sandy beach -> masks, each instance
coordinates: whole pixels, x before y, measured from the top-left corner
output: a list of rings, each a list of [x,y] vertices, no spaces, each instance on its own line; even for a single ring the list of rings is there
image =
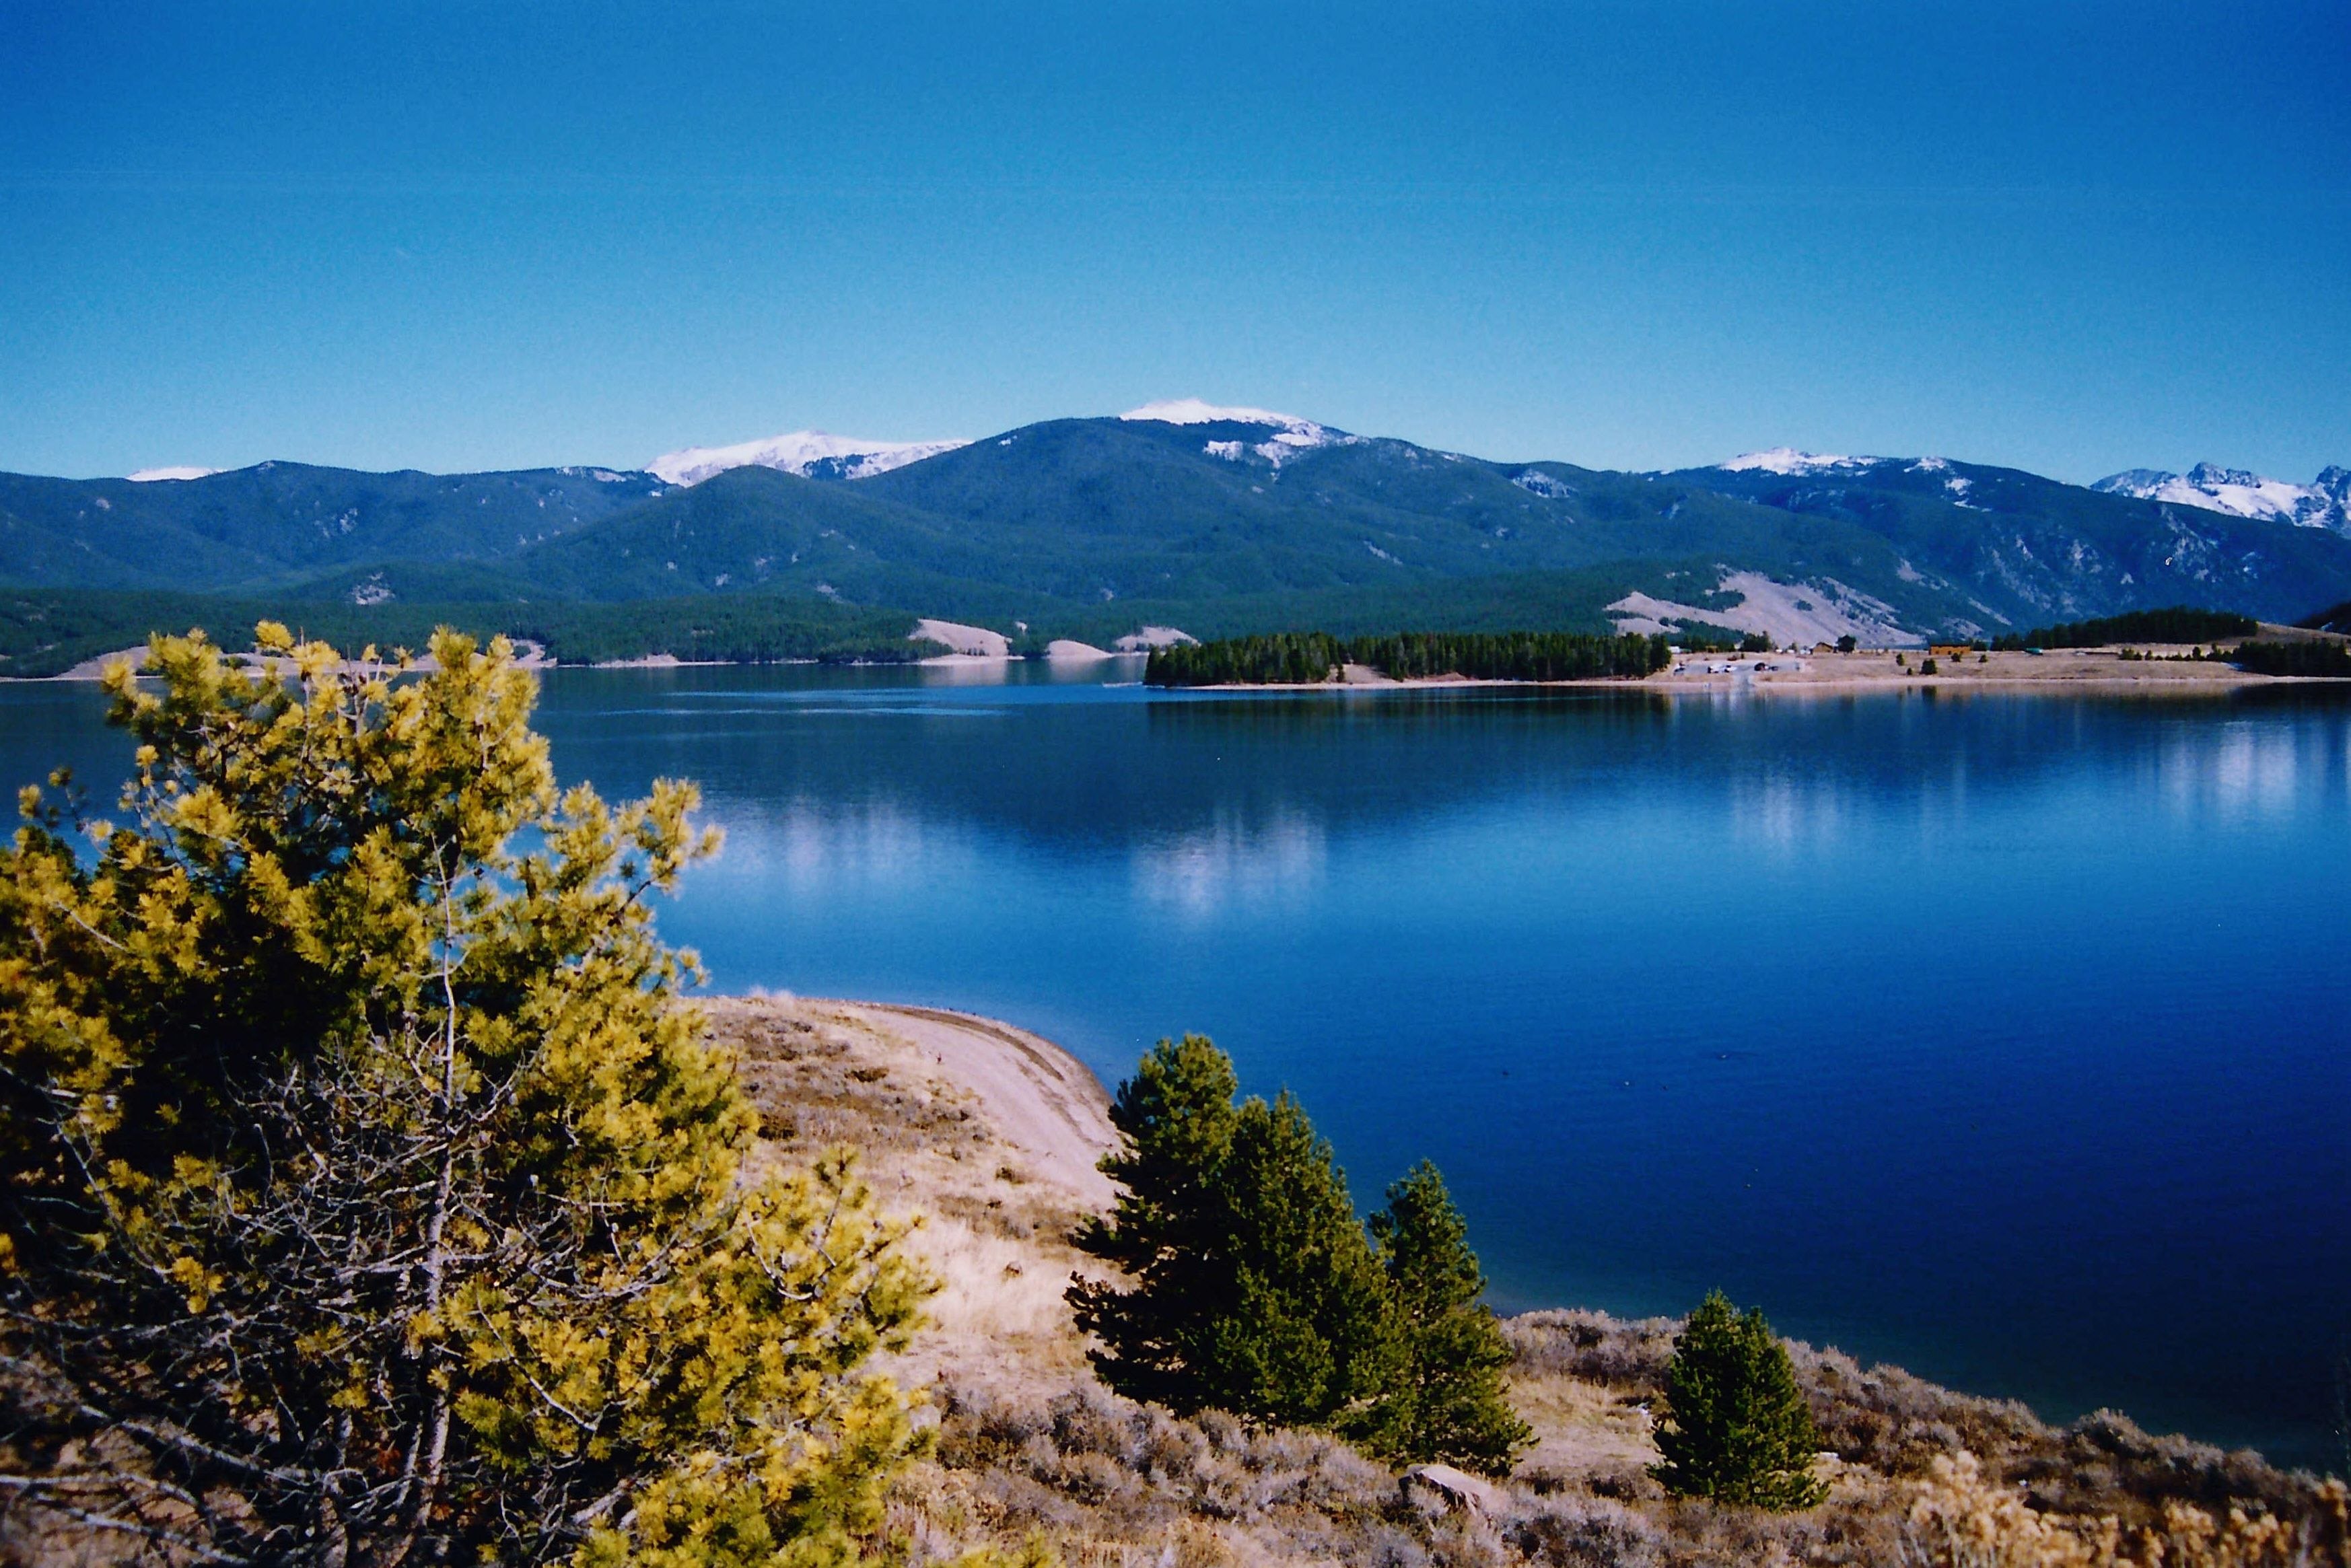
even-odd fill
[[[2015,652],[1933,657],[1934,674],[1923,673],[1931,657],[1917,650],[1731,657],[1691,655],[1677,661],[1677,669],[1640,683],[1646,686],[1709,690],[1747,684],[1758,688],[1840,690],[1897,688],[2182,692],[2227,689],[2293,679],[2250,673],[2223,663],[2192,658],[2193,647],[2133,649],[2147,657],[2125,659],[2120,649],[2053,650],[2037,654]]]
[[[1548,682],[1476,680],[1453,675],[1395,680],[1367,666],[1348,664],[1338,682],[1259,685],[1236,683],[1174,689],[1218,692],[1270,691],[1343,694],[1354,691],[1504,687],[1647,691],[1683,694],[1771,691],[1794,693],[1925,690],[2178,695],[2217,694],[2257,685],[2344,685],[2333,678],[2273,676],[2241,670],[2225,663],[2195,658],[2193,647],[2149,646],[2129,650],[2139,657],[2126,658],[2121,648],[2050,650],[2041,653],[1995,653],[1935,657],[1933,674],[1925,670],[1930,655],[1920,650],[1861,651],[1853,653],[1688,654],[1677,657],[1670,670],[1641,679],[1604,678]]]
[[[1009,1024],[936,1009],[791,997],[747,997],[706,1001],[715,1034],[735,1049],[745,1082],[762,1112],[762,1134],[780,1159],[802,1159],[839,1143],[859,1148],[862,1173],[890,1210],[919,1210],[925,1218],[912,1242],[946,1287],[929,1309],[935,1324],[893,1368],[901,1380],[921,1386],[945,1376],[1010,1392],[1054,1391],[1084,1374],[1086,1364],[1061,1292],[1084,1259],[1066,1240],[1082,1217],[1108,1209],[1114,1189],[1094,1165],[1115,1143],[1107,1092],[1089,1069],[1051,1042]]]

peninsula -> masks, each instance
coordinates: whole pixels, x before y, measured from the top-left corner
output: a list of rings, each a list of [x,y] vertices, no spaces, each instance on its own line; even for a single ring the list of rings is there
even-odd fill
[[[933,1008],[757,995],[707,1003],[713,1035],[731,1050],[761,1119],[764,1157],[786,1167],[847,1143],[887,1207],[924,1214],[911,1243],[946,1284],[929,1308],[935,1324],[892,1364],[901,1382],[927,1391],[938,1437],[935,1451],[898,1480],[891,1507],[930,1555],[1049,1537],[1070,1563],[1234,1563],[1415,1561],[1455,1540],[1501,1537],[1547,1562],[1896,1562],[1907,1521],[1934,1486],[2028,1481],[2037,1508],[2145,1524],[2180,1506],[2223,1510],[2232,1501],[2296,1519],[2340,1507],[2340,1489],[2181,1437],[2151,1436],[2110,1410],[2058,1427],[2015,1402],[1966,1396],[1827,1348],[1792,1345],[1798,1375],[1828,1446],[1829,1500],[1817,1510],[1787,1517],[1668,1501],[1647,1470],[1658,1457],[1651,1415],[1678,1324],[1565,1308],[1508,1318],[1510,1399],[1537,1439],[1506,1481],[1407,1478],[1401,1509],[1396,1477],[1324,1433],[1254,1429],[1211,1412],[1188,1420],[1115,1396],[1094,1380],[1062,1292],[1089,1262],[1069,1238],[1113,1197],[1094,1162],[1114,1144],[1107,1093],[1087,1067],[1040,1036],[1007,1023]]]

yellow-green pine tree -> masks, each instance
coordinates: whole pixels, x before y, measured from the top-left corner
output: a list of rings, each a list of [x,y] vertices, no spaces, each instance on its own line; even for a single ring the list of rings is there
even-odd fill
[[[113,678],[114,716],[138,742],[122,821],[81,822],[35,790],[0,869],[0,1341],[13,1432],[41,1501],[88,1528],[162,1547],[175,1559],[361,1565],[572,1561],[678,1568],[845,1563],[879,1525],[883,1486],[918,1442],[902,1396],[863,1364],[913,1330],[927,1287],[843,1156],[771,1179],[747,1171],[756,1117],[681,992],[694,961],[658,942],[645,904],[716,841],[688,826],[693,788],[670,781],[617,810],[583,787],[559,792],[529,716],[536,687],[506,647],[442,633],[420,670],[353,664],[265,624],[256,673],[194,637],[153,642],[147,686]]]

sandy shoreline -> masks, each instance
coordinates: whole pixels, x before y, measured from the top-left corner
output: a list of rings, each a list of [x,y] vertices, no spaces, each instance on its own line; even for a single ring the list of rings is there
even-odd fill
[[[1827,694],[1886,691],[2218,695],[2254,685],[2346,684],[2335,677],[2274,676],[2241,670],[2228,664],[2188,658],[2191,648],[2138,648],[2149,657],[2126,660],[2116,648],[1978,654],[1937,659],[1934,674],[1921,673],[1928,655],[1914,651],[1873,652],[1847,654],[1687,655],[1673,671],[1640,678],[1604,677],[1558,681],[1515,681],[1443,676],[1395,680],[1351,664],[1341,682],[1274,684],[1231,683],[1167,689],[1215,693],[1259,692],[1346,694],[1360,692],[1488,688],[1637,691],[1703,695],[1771,691]]]
[[[1043,1396],[1087,1375],[1085,1357],[1062,1294],[1071,1274],[1087,1266],[1068,1239],[1085,1217],[1107,1212],[1116,1193],[1095,1165],[1116,1143],[1108,1093],[1091,1070],[1052,1041],[1008,1023],[938,1008],[759,994],[704,999],[714,1036],[736,1052],[737,1070],[761,1114],[762,1139],[775,1158],[792,1164],[843,1143],[858,1149],[861,1172],[890,1210],[924,1216],[909,1244],[946,1286],[928,1312],[935,1325],[891,1367],[902,1381],[924,1386],[941,1379]]]

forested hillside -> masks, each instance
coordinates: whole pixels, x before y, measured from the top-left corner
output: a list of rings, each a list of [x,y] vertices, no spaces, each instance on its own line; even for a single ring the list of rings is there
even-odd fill
[[[282,588],[334,565],[390,560],[471,561],[512,557],[535,544],[615,516],[664,490],[653,476],[580,467],[471,475],[374,474],[276,461],[192,480],[59,479],[0,474],[0,583],[25,586],[208,589]]]
[[[896,612],[758,596],[697,597],[610,603],[552,601],[529,603],[418,600],[359,605],[319,600],[292,605],[259,596],[131,591],[0,589],[0,677],[57,675],[87,660],[137,645],[153,630],[203,630],[220,647],[243,649],[259,621],[287,614],[298,632],[356,651],[373,645],[382,652],[424,649],[436,627],[448,626],[483,639],[502,632],[538,644],[547,657],[563,663],[598,663],[663,653],[684,660],[757,663],[797,659],[888,662],[942,652],[938,644],[909,641],[910,617]]]
[[[1705,468],[1666,476],[1800,516],[1853,523],[1885,539],[1923,582],[1974,606],[1979,633],[2180,604],[2237,609],[2271,620],[2290,620],[2310,612],[2309,589],[2341,571],[2346,538],[2329,530],[2095,491],[2015,470],[1932,458],[1917,460],[1846,459],[1840,466],[1784,475],[1762,469]]]

